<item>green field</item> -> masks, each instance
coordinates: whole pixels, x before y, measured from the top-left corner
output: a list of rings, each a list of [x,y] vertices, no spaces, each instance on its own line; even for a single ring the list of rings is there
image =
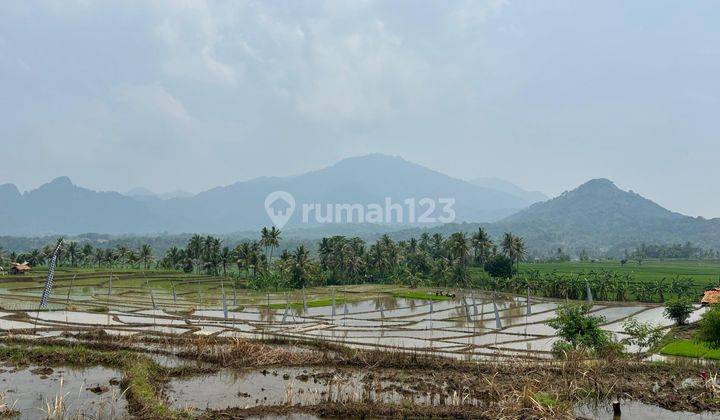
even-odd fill
[[[638,281],[652,281],[664,278],[673,279],[677,277],[693,279],[697,285],[720,285],[720,261],[678,260],[646,260],[640,265],[635,261],[629,261],[623,266],[616,260],[593,262],[563,262],[541,263],[520,263],[520,273],[527,273],[534,271],[544,274],[555,272],[560,274],[577,275],[586,274],[593,271],[597,272],[603,270],[631,276]]]
[[[705,344],[696,342],[691,340],[678,340],[670,343],[663,347],[660,353],[666,355],[689,357],[720,360],[720,349],[712,349],[706,346]]]

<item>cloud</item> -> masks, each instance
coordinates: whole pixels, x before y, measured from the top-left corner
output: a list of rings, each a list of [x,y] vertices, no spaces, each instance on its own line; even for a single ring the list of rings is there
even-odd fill
[[[174,121],[187,123],[192,120],[183,103],[171,94],[163,87],[157,84],[149,84],[147,85],[126,85],[117,87],[112,89],[111,93],[114,99],[126,105],[134,111],[144,115],[169,119]]]
[[[221,7],[210,8],[206,2],[186,1],[156,2],[157,14],[163,18],[154,28],[154,34],[163,45],[163,67],[168,74],[174,77],[189,78],[193,80],[232,86],[238,83],[242,69],[220,58],[217,50],[225,41],[224,33],[235,29],[233,19],[234,9]]]

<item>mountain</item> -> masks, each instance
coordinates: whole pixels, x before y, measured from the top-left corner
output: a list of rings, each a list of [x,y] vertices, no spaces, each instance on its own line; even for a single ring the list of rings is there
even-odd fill
[[[143,200],[152,199],[156,199],[165,200],[175,198],[185,198],[190,197],[194,194],[181,190],[177,190],[165,193],[156,193],[144,187],[136,187],[124,193],[124,195],[138,199]]]
[[[438,205],[431,216],[437,217],[442,214],[442,205],[437,202],[442,198],[454,198],[457,221],[491,221],[498,220],[530,205],[527,201],[506,193],[473,185],[394,156],[372,154],[364,156],[345,159],[332,166],[293,177],[279,178],[263,177],[205,191],[190,198],[168,200],[153,204],[159,213],[180,221],[182,229],[216,232],[226,230],[241,230],[254,229],[270,223],[265,209],[265,199],[272,191],[288,191],[294,198],[297,207],[288,224],[288,228],[317,225],[315,203],[320,204],[320,217],[328,216],[326,204],[360,204],[367,209],[368,204],[378,204],[384,207],[386,200],[404,206],[404,200],[430,198]],[[417,218],[429,207],[415,203]],[[304,221],[304,205],[309,205],[312,210],[307,211],[307,221]],[[405,207],[403,223],[408,223],[409,213]],[[390,223],[399,222],[394,216]]]
[[[534,204],[528,208],[497,222],[489,224],[470,224],[448,225],[432,229],[430,233],[445,233],[460,229],[467,232],[473,232],[482,226],[497,240],[506,231],[523,237],[529,250],[540,253],[559,248],[576,255],[582,248],[620,256],[623,249],[636,247],[643,243],[668,244],[689,242],[702,247],[720,249],[720,219],[694,218],[670,211],[632,191],[623,191],[608,179],[594,179],[549,201]],[[407,232],[399,236],[408,236],[416,233]]]
[[[98,192],[76,186],[66,177],[60,177],[34,190],[21,194],[14,185],[7,184],[0,187],[0,197],[2,201],[0,208],[0,234],[16,235],[59,234],[85,232],[99,232],[116,234],[130,232],[159,232],[163,223],[163,219],[153,214],[145,204],[124,196],[116,192]]]
[[[538,202],[545,201],[549,199],[546,195],[538,191],[528,191],[508,181],[499,178],[489,177],[482,177],[468,181],[471,183],[478,186],[504,192],[520,198],[531,204]]]
[[[156,193],[144,187],[135,187],[126,192],[125,195],[129,197],[152,197],[156,196]]]
[[[114,192],[97,192],[74,185],[67,177],[61,177],[32,191],[21,194],[10,184],[0,186],[0,235],[74,234],[86,232],[139,234],[163,232],[188,232],[226,233],[257,229],[272,224],[265,209],[265,198],[273,191],[285,191],[293,195],[297,207],[287,225],[288,229],[317,226],[315,203],[319,206],[319,216],[328,216],[327,204],[359,204],[365,212],[370,204],[385,205],[387,199],[391,205],[403,207],[403,219],[399,220],[395,212],[388,224],[411,224],[407,200],[429,198],[437,205],[429,216],[436,217],[443,214],[443,205],[438,202],[442,198],[455,199],[454,209],[457,221],[496,221],[528,206],[528,202],[511,194],[474,185],[393,156],[375,154],[343,160],[332,166],[293,177],[278,178],[264,177],[215,188],[197,194],[164,199],[148,189],[136,188],[124,195]],[[429,204],[415,203],[416,219],[428,209]],[[347,221],[341,217],[330,221]],[[305,212],[307,223],[302,219]]]
[[[184,198],[191,197],[195,194],[182,190],[175,190],[168,192],[164,193],[156,194],[157,197],[163,200],[166,200],[176,198]]]

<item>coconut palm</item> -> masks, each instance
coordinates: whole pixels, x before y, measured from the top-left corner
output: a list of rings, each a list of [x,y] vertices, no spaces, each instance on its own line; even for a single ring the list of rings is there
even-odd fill
[[[268,264],[272,264],[272,258],[274,249],[278,247],[281,237],[281,231],[274,226],[272,226],[268,232],[266,242],[270,249],[270,252],[268,260]]]
[[[129,251],[128,247],[123,245],[119,245],[116,247],[115,254],[116,256],[121,265],[126,262],[127,255]]]
[[[44,258],[44,254],[38,249],[33,249],[29,254],[27,257],[27,260],[29,264],[34,266],[43,264],[45,260]]]
[[[230,249],[226,246],[227,247],[223,247],[219,255],[219,262],[222,268],[223,272],[223,276],[226,277],[227,275],[227,265],[231,262],[232,256]]]
[[[149,268],[149,264],[152,259],[152,249],[150,245],[148,244],[143,244],[140,248],[138,254],[138,255],[140,259],[143,263],[144,267],[146,270]]]
[[[519,262],[524,258],[526,254],[526,250],[524,242],[519,236],[515,236],[511,233],[505,233],[501,245],[504,254],[514,262],[519,269]]]
[[[465,234],[461,232],[457,232],[452,234],[448,240],[448,244],[451,255],[454,259],[458,261],[462,266],[466,265],[467,260],[470,250],[468,240]]]
[[[94,250],[91,244],[89,243],[85,243],[82,247],[81,252],[83,261],[83,265],[87,265],[90,264],[92,256],[94,255]]]
[[[444,255],[445,242],[443,236],[439,233],[435,233],[431,239],[431,254],[434,258],[438,258]]]
[[[70,264],[73,268],[74,267],[76,266],[76,262],[80,254],[80,250],[77,242],[73,241],[72,241],[67,244],[66,251],[67,255],[70,259]]]
[[[491,248],[492,248],[493,244],[487,232],[481,227],[477,231],[471,238],[474,255],[475,263],[482,265],[487,258]]]
[[[199,235],[196,234],[191,237],[188,243],[186,250],[189,258],[191,259],[196,270],[199,270],[199,264],[202,253],[203,247],[203,238]]]
[[[292,254],[290,261],[291,261],[291,277],[292,285],[297,288],[302,288],[306,285],[309,273],[310,264],[309,255],[309,251],[301,243]]]

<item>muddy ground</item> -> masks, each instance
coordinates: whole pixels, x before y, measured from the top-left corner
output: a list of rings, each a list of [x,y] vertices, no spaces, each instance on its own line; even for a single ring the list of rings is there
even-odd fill
[[[109,398],[111,390],[124,399],[110,407],[128,418],[238,418],[296,413],[322,417],[570,418],[575,418],[576,407],[591,403],[606,405],[613,400],[636,401],[674,411],[699,412],[720,412],[720,389],[712,377],[719,371],[715,365],[640,362],[632,358],[594,361],[535,361],[495,362],[461,361],[419,352],[353,349],[324,342],[225,339],[214,337],[113,337],[99,331],[40,339],[7,336],[2,339],[0,358],[5,376],[14,371],[51,378],[58,369],[106,368],[112,378],[98,379],[85,387],[90,411],[98,409],[91,394]],[[21,403],[20,418],[42,418],[29,416],[27,400]],[[5,395],[5,404],[23,393],[23,388]],[[0,384],[0,393],[14,386],[11,379]],[[68,407],[66,418],[86,414]]]

